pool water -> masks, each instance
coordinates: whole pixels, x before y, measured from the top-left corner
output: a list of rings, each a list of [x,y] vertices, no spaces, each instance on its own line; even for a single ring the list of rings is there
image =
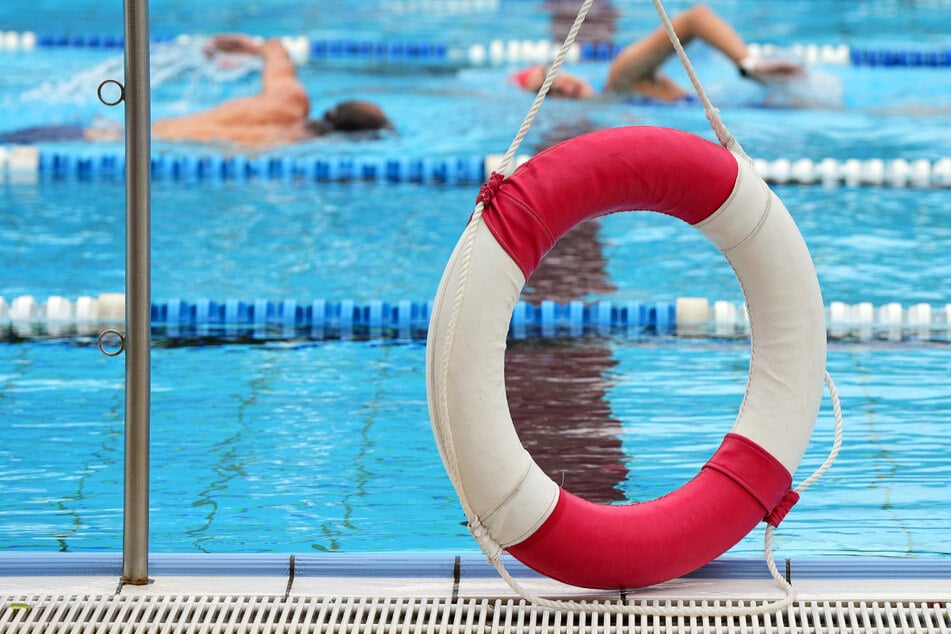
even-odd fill
[[[428,422],[422,342],[291,341],[199,346],[157,338],[152,354],[151,549],[156,552],[475,551],[461,509],[437,454]],[[479,187],[412,183],[160,182],[152,184],[152,294],[155,299],[429,301],[473,205]],[[523,441],[546,471],[572,492],[605,504],[652,499],[686,482],[720,443],[742,399],[749,359],[748,341],[647,335],[511,341],[506,364],[508,397]],[[846,441],[838,462],[803,498],[777,532],[778,556],[950,557],[951,351],[946,342],[835,342],[827,359],[845,410]],[[96,551],[122,548],[123,360],[108,358],[83,339],[0,342],[0,550]],[[927,158],[951,157],[951,72],[945,68],[816,67],[814,81],[792,97],[809,99],[811,108],[776,107],[789,98],[740,81],[729,64],[701,45],[688,49],[726,123],[751,155],[758,158]],[[948,304],[951,238],[946,189],[776,185],[812,251],[825,301]],[[478,156],[505,151],[531,100],[504,81],[510,67],[324,62],[300,68],[317,110],[347,97],[377,100],[397,123],[397,132],[376,140],[324,139],[280,151],[295,155]],[[0,179],[0,297],[82,296],[124,290],[124,184],[112,179]],[[628,212],[579,228],[557,245],[527,287],[526,300],[671,301],[686,295],[741,303],[741,291],[727,263],[698,232],[669,217]],[[438,40],[461,46],[493,39],[548,37],[549,15],[527,0],[470,3],[470,10],[413,12],[413,2],[343,0],[330,9],[276,0],[250,3],[151,1],[153,31],[162,36],[230,31],[379,40]],[[716,8],[751,39],[787,44],[814,42],[860,46],[947,47],[951,5],[941,2],[830,3],[796,0],[782,5],[721,2]],[[122,117],[97,101],[94,88],[105,78],[122,76],[121,53],[64,48],[0,52],[6,71],[0,81],[0,128]],[[153,116],[179,114],[258,89],[255,66],[221,69],[203,61],[196,42],[157,44],[153,50]],[[525,144],[529,153],[564,133],[621,125],[663,125],[713,138],[700,108],[548,101]],[[0,7],[3,29],[88,33],[121,32],[119,6],[39,0],[27,10],[14,2]],[[822,462],[831,444],[832,419],[827,397],[797,482]],[[617,39],[639,35],[658,22],[650,5],[622,8]],[[229,153],[231,148],[156,143],[155,152]],[[763,529],[758,529],[729,553],[736,556],[759,556]],[[592,79],[604,74],[606,62],[588,62],[574,69]],[[80,142],[69,149],[99,151],[104,147]]]
[[[153,184],[152,292],[155,300],[210,298],[219,302],[229,298],[309,301],[313,299],[368,301],[430,301],[452,248],[473,208],[475,187],[425,187],[414,184],[276,182],[208,183],[186,188],[171,180]],[[944,190],[833,188],[779,186],[774,188],[795,218],[815,260],[825,301],[888,303],[946,303],[951,263],[945,255],[951,236]],[[33,183],[0,183],[0,191],[10,203],[0,233],[0,250],[18,264],[0,268],[0,293],[8,300],[27,293],[41,300],[53,294],[71,297],[124,290],[124,183],[111,181],[88,184],[64,179]],[[565,279],[564,297],[621,301],[672,301],[684,295],[741,302],[740,288],[728,264],[702,234],[676,219],[652,213],[626,213],[603,218],[590,243],[562,248],[603,254],[611,291]]]
[[[423,375],[424,349],[420,344],[313,344],[160,348],[153,350],[151,542],[155,552],[374,552],[398,550],[472,550],[474,546],[463,525],[464,517],[439,460],[429,427]],[[605,503],[653,499],[688,481],[719,444],[742,398],[748,357],[745,343],[576,341],[559,350],[533,342],[516,343],[509,352],[510,401],[524,422],[521,436],[541,464],[570,491]],[[836,466],[805,495],[776,534],[782,556],[947,556],[948,499],[946,485],[951,469],[944,455],[951,389],[946,348],[881,345],[832,346],[828,359],[846,412],[846,442]],[[0,346],[5,441],[0,451],[1,543],[4,549],[81,551],[114,550],[121,546],[123,430],[122,367],[89,347],[49,344]],[[828,398],[796,481],[803,479],[824,460],[833,439]],[[574,402],[561,403],[560,416],[532,417],[529,405],[542,394],[550,401],[564,398],[568,389]],[[732,555],[758,556],[763,535],[760,528],[731,551]]]

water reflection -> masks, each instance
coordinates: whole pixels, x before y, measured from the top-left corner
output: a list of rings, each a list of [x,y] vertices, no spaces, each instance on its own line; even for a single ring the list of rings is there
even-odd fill
[[[510,341],[506,354],[506,387],[512,417],[523,443],[539,465],[552,479],[574,494],[599,503],[621,502],[625,497],[618,485],[626,480],[627,470],[620,440],[621,422],[612,416],[607,397],[610,371],[617,363],[605,341],[573,338],[557,340],[538,339]],[[615,289],[607,279],[597,222],[588,222],[577,227],[559,240],[530,278],[521,298],[535,303],[547,299],[563,302],[582,299],[589,293],[610,293]]]
[[[610,371],[617,363],[605,340],[573,339],[563,340],[541,339],[510,341],[506,354],[506,388],[512,418],[523,444],[546,474],[568,491],[594,502],[608,503],[626,500],[619,485],[625,481],[628,471],[620,440],[621,422],[613,416],[607,399]],[[609,294],[617,290],[607,278],[605,257],[598,235],[600,222],[592,221],[577,226],[557,242],[528,280],[521,299],[534,303],[547,299],[562,303],[584,299],[590,294]],[[617,12],[608,1],[589,12],[583,31],[585,41],[612,41]],[[573,121],[556,123],[545,130],[536,152],[578,135],[595,130],[598,126],[583,116]],[[577,3],[563,0],[550,0],[544,7],[552,12],[551,31],[556,40],[563,39],[577,12]]]
[[[543,340],[519,341],[511,343],[506,355],[506,386],[513,420],[524,445],[542,469],[556,482],[570,492],[595,502],[606,503],[621,501],[626,498],[618,485],[625,481],[628,471],[621,448],[620,421],[613,417],[605,395],[609,385],[604,372],[617,364],[606,347],[574,339],[547,343]]]

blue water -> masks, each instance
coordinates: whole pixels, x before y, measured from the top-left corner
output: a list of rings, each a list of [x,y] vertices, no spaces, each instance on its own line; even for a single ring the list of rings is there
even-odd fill
[[[422,345],[331,344],[231,346],[153,350],[151,542],[156,552],[375,552],[391,550],[470,550],[474,547],[432,441],[425,398]],[[951,383],[947,349],[933,347],[833,346],[828,359],[846,412],[846,443],[835,467],[806,494],[777,533],[783,556],[851,555],[918,556],[948,555],[946,526],[951,522],[946,484],[951,468],[945,457]],[[122,364],[88,347],[39,344],[0,346],[0,382],[5,441],[0,449],[0,542],[4,549],[91,551],[121,547],[123,454]],[[632,501],[656,498],[692,478],[729,428],[743,392],[748,354],[744,344],[640,344],[616,340],[605,345],[616,365],[602,370],[607,413],[591,398],[584,423],[565,430],[556,418],[549,425],[565,438],[553,450],[560,460],[600,461],[589,452],[591,437],[609,432],[621,441],[614,449],[628,472],[623,478],[575,471],[565,474],[565,487],[582,495],[610,485]],[[831,409],[826,398],[814,438],[795,480],[801,481],[824,460],[832,441]],[[732,551],[733,555],[758,557],[763,533],[758,529]],[[558,389],[579,370],[570,368],[535,379]]]
[[[425,399],[423,345],[339,342],[180,347],[158,340],[152,356],[152,549],[158,552],[361,552],[475,549],[431,438]],[[429,300],[474,203],[477,188],[411,184],[270,182],[158,183],[153,184],[152,293],[154,299]],[[513,343],[508,361],[509,398],[524,420],[523,440],[557,480],[578,494],[611,503],[654,498],[690,479],[730,426],[743,393],[749,355],[746,341],[621,339]],[[948,556],[951,401],[951,352],[946,344],[833,344],[828,361],[843,400],[847,440],[839,461],[790,514],[778,534],[779,555]],[[123,364],[80,342],[0,343],[0,549],[90,551],[122,548]],[[815,67],[815,81],[792,96],[811,98],[812,108],[763,107],[788,98],[741,81],[729,64],[701,46],[689,49],[721,115],[750,155],[762,158],[940,158],[951,155],[951,73],[946,69]],[[949,299],[947,190],[776,186],[812,250],[825,301],[944,305]],[[378,101],[397,123],[397,132],[375,141],[325,139],[282,150],[292,154],[479,155],[505,151],[531,99],[504,83],[510,68],[313,63],[300,70],[317,109],[353,96]],[[124,290],[124,194],[122,182],[42,179],[31,182],[0,181],[0,296],[81,296]],[[494,39],[548,37],[548,16],[529,0],[500,0],[498,8],[458,14],[400,12],[411,2],[343,0],[332,9],[293,2],[195,3],[152,0],[153,30],[161,35],[226,31],[375,39],[431,39],[462,45]],[[672,218],[634,212],[606,218],[574,251],[555,251],[545,265],[555,281],[532,285],[573,298],[656,302],[692,295],[738,302],[743,298],[727,263],[698,233]],[[907,47],[947,45],[951,14],[948,2],[834,3],[796,0],[786,3],[719,2],[716,8],[754,41]],[[0,128],[122,117],[94,97],[99,81],[122,76],[122,55],[113,50],[0,51]],[[195,44],[154,47],[152,115],[163,118],[257,90],[255,66],[221,69],[201,61]],[[611,103],[547,102],[524,147],[531,152],[559,131],[619,125],[664,125],[713,137],[700,109]],[[121,4],[41,2],[0,6],[2,29],[84,33],[120,33]],[[821,463],[832,439],[828,398],[797,481]],[[657,23],[649,2],[620,12],[617,40],[633,37]],[[759,529],[731,552],[745,557],[760,554]],[[156,152],[221,152],[223,148],[155,144]],[[593,78],[604,74],[606,63],[587,63],[574,69]]]
[[[153,298],[164,301],[175,298],[243,299],[352,300],[362,304],[372,299],[425,301],[431,298],[453,245],[473,208],[475,188],[361,183],[209,183],[195,188],[161,180],[153,185]],[[951,236],[946,207],[946,190],[841,188],[783,186],[775,188],[796,220],[812,252],[826,302],[945,303],[951,266],[946,255]],[[9,203],[0,230],[0,251],[18,264],[0,268],[0,294],[8,299],[28,293],[40,300],[55,294],[71,298],[124,290],[124,225],[122,181],[91,184],[54,181],[33,184],[0,184],[0,192]],[[650,213],[627,213],[603,219],[598,234],[607,261],[607,275],[618,290],[611,293],[585,293],[587,299],[671,301],[682,295],[741,302],[742,295],[728,263],[700,233],[675,219]]]

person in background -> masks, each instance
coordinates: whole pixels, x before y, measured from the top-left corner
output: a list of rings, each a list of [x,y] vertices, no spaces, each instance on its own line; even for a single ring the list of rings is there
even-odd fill
[[[310,101],[308,93],[296,75],[296,68],[286,50],[278,39],[269,39],[262,43],[243,35],[221,35],[214,38],[206,49],[207,54],[213,55],[217,52],[254,54],[263,57],[262,91],[252,96],[233,99],[213,108],[193,114],[156,121],[152,127],[153,136],[162,140],[229,141],[244,145],[268,146],[300,142],[332,132],[350,132],[391,129],[392,124],[380,108],[374,104],[363,101],[345,101],[328,110],[318,119],[310,119]]]
[[[627,46],[613,59],[603,91],[610,94],[634,94],[648,99],[666,102],[674,102],[688,99],[692,96],[683,88],[661,73],[660,68],[675,52],[665,29],[660,27],[646,37]],[[799,64],[780,60],[758,60],[751,56],[743,39],[724,20],[705,5],[698,4],[670,19],[675,32],[685,46],[695,39],[700,39],[718,50],[734,62],[741,76],[764,83],[782,81],[802,75],[805,69]],[[552,83],[549,94],[556,97],[583,99],[596,96],[599,92],[583,78],[560,71]],[[511,78],[514,83],[528,91],[537,92],[543,83],[549,66],[535,65],[513,74]]]
[[[166,141],[226,142],[244,146],[265,147],[301,142],[335,132],[346,133],[392,129],[393,125],[381,109],[373,103],[355,100],[342,102],[329,109],[318,119],[309,118],[311,105],[309,95],[297,76],[296,68],[280,40],[272,39],[261,42],[244,35],[220,35],[213,38],[205,50],[206,55],[213,56],[219,52],[258,55],[263,59],[262,90],[254,95],[232,99],[212,108],[192,114],[154,121],[152,128],[153,138]],[[0,143],[33,143],[47,141],[97,140],[121,140],[123,132],[120,127],[100,122],[91,126],[71,125],[38,126],[0,134]]]

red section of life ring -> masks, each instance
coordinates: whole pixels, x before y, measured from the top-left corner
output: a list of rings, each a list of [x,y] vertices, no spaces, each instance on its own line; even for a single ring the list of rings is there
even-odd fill
[[[540,528],[526,540],[507,549],[509,553],[528,566],[552,578],[583,587],[600,588],[640,587],[663,582],[695,570],[727,551],[744,537],[776,507],[789,489],[792,476],[768,452],[740,435],[728,434],[719,449],[695,478],[681,488],[653,501],[623,506],[608,506],[591,503],[562,490],[554,511]]]
[[[702,221],[718,209],[732,192],[738,171],[736,160],[730,152],[697,136],[671,129],[647,127],[631,127],[606,130],[574,138],[538,154],[509,177],[490,200],[484,202],[483,218],[498,242],[519,266],[527,278],[554,243],[572,227],[591,218],[628,210],[651,210],[675,216],[691,224]],[[629,150],[631,143],[651,149],[637,152]],[[583,162],[585,169],[575,169]]]

